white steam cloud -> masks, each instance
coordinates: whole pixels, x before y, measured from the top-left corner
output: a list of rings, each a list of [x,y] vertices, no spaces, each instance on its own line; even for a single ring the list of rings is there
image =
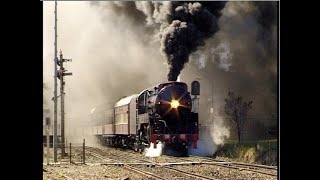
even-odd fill
[[[163,144],[161,142],[157,143],[157,147],[155,148],[154,149],[154,145],[151,141],[150,147],[145,149],[145,156],[150,157],[158,157],[162,155],[163,149]]]
[[[229,128],[225,125],[224,121],[220,116],[216,116],[213,121],[213,125],[210,128],[210,134],[213,141],[216,145],[223,145],[226,139],[229,138],[230,134],[230,132]]]
[[[68,142],[72,141],[71,137],[80,143],[85,135],[81,131],[80,135],[75,135],[77,127],[88,127],[90,124],[89,118],[90,110],[97,105],[107,102],[115,102],[122,97],[137,93],[145,88],[160,82],[166,81],[166,68],[165,61],[159,51],[160,46],[158,43],[150,42],[146,45],[140,38],[143,33],[139,28],[131,28],[129,23],[126,19],[116,15],[107,9],[98,9],[92,6],[87,2],[66,2],[60,1],[58,4],[58,51],[61,49],[65,58],[71,58],[72,62],[66,64],[66,69],[74,74],[65,78],[65,110],[66,134]],[[44,99],[53,113],[53,101],[51,101],[53,94],[53,82],[54,36],[54,2],[49,2],[45,1],[43,11],[43,43],[44,47],[43,56],[43,78],[48,87],[44,94]],[[156,72],[157,76],[150,76],[150,72]],[[58,85],[58,95],[60,94]],[[58,122],[60,118],[58,115]]]
[[[205,126],[201,126],[199,130],[200,134],[199,133],[199,138],[198,145],[196,149],[190,148],[189,150],[189,154],[200,156],[212,156],[217,151],[218,147],[218,146],[223,145],[225,141],[230,135],[230,131],[228,127],[224,124],[224,120],[219,116],[215,116],[213,120],[212,124],[208,124]]]

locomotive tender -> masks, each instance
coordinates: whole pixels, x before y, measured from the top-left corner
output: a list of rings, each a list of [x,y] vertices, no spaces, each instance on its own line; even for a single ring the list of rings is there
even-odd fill
[[[193,148],[197,148],[198,134],[198,100],[197,95],[200,95],[200,85],[198,81],[193,81],[192,84],[191,96],[186,83],[182,82],[170,81],[172,82],[165,82],[144,90],[138,94],[135,94],[121,99],[112,107],[110,103],[93,109],[91,113],[91,120],[94,125],[92,132],[102,144],[118,147],[125,147],[134,149],[136,151],[142,152],[144,148],[153,144],[153,148],[157,148],[158,141],[164,144],[164,150],[168,147],[172,147],[179,150],[185,156],[188,152],[188,146],[192,146]]]

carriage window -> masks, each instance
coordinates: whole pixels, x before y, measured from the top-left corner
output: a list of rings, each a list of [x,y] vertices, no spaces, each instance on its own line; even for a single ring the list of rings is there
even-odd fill
[[[144,99],[145,95],[144,97],[145,94],[141,94],[138,99],[138,105],[141,106],[145,106],[145,97]]]
[[[138,97],[138,108],[137,106],[138,110],[138,114],[141,114],[146,113],[146,104],[147,94],[146,92],[142,94]]]

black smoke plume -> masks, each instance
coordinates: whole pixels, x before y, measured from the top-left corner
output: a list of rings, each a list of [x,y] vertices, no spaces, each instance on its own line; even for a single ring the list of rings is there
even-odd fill
[[[204,40],[211,36],[219,30],[218,25],[218,19],[220,15],[219,11],[224,7],[225,2],[212,2],[204,4],[198,2],[192,3],[174,2],[173,4],[173,8],[169,16],[170,22],[169,20],[170,25],[163,30],[160,34],[161,44],[161,50],[166,56],[169,67],[168,80],[171,81],[176,81],[178,76],[183,68],[185,63],[188,62],[190,53],[196,50],[198,46],[205,45]]]
[[[197,47],[205,45],[205,39],[215,34],[219,29],[218,24],[218,20],[221,15],[220,11],[224,8],[226,2],[219,1],[209,2],[171,2],[166,1],[162,2],[138,1],[136,2],[113,2],[102,5],[109,7],[118,14],[126,16],[133,21],[139,24],[146,22],[146,28],[148,29],[153,28],[154,32],[159,35],[161,46],[161,52],[165,55],[169,67],[169,71],[167,77],[169,81],[176,81],[178,76],[183,68],[185,63],[189,61],[189,55],[197,49]],[[101,2],[95,2],[91,5],[101,5]],[[144,13],[144,21],[139,21]]]

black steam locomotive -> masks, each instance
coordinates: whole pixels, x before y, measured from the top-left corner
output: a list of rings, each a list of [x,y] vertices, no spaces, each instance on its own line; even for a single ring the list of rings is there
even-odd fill
[[[185,82],[166,82],[144,90],[138,94],[131,95],[120,100],[111,108],[111,104],[107,104],[94,108],[91,114],[91,120],[95,125],[92,129],[92,134],[98,137],[99,141],[103,144],[119,147],[127,147],[142,152],[144,148],[153,144],[153,148],[157,148],[157,144],[160,142],[164,144],[164,150],[169,147],[177,149],[184,155],[188,153],[188,147],[197,148],[198,134],[198,97],[200,90],[200,84],[196,81],[192,82],[191,95]]]

